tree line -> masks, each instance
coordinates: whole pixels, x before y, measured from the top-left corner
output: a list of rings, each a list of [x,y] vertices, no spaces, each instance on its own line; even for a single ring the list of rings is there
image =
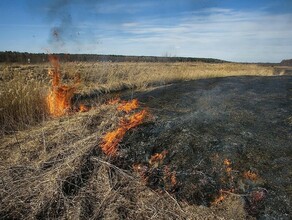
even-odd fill
[[[113,55],[109,55],[87,54],[70,54],[61,53],[57,54],[52,54],[59,57],[61,61],[76,62],[197,62],[216,63],[220,63],[227,62],[222,60],[210,58],[203,58],[181,57],[168,57],[146,56],[135,56]],[[42,53],[32,53],[22,52],[7,51],[3,52],[0,52],[0,62],[11,63],[43,63],[48,62],[48,54]]]

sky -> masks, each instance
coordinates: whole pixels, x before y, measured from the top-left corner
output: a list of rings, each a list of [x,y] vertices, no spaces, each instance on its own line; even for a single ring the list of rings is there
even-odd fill
[[[292,59],[292,0],[123,0],[5,0],[0,0],[0,51],[14,51],[40,53],[76,53],[159,56],[196,57],[213,58],[241,62],[279,62],[284,59]]]

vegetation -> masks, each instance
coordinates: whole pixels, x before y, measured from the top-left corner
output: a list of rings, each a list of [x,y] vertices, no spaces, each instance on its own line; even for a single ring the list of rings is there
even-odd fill
[[[280,64],[283,66],[292,66],[292,59],[288,59],[286,60],[282,60]]]
[[[75,77],[76,73],[80,73],[81,77],[81,81],[78,94],[88,96],[95,96],[104,93],[108,93],[128,89],[135,89],[142,90],[152,86],[157,86],[185,80],[190,80],[207,78],[246,75],[257,75],[268,76],[273,74],[274,68],[255,65],[225,63],[219,64],[195,63],[152,63],[150,64],[142,62],[138,63],[126,62],[121,63],[101,62],[94,63],[80,62],[67,62],[61,64],[61,71],[64,83],[68,82]],[[0,114],[1,132],[2,134],[21,129],[41,121],[47,117],[45,100],[50,84],[50,78],[47,73],[50,65],[46,63],[34,65],[5,64],[1,66],[0,73],[1,96],[0,97]]]
[[[15,135],[7,135],[1,140],[0,151],[0,195],[1,199],[0,216],[4,219],[151,219],[200,219],[204,218],[213,219],[219,217],[227,219],[245,219],[245,212],[242,200],[237,196],[228,198],[222,205],[209,208],[189,204],[185,202],[178,203],[170,193],[157,192],[144,185],[140,180],[139,176],[116,166],[114,160],[103,155],[99,147],[103,132],[111,130],[118,126],[121,115],[117,114],[116,105],[108,105],[104,104],[84,113],[80,113],[59,119],[51,120],[41,126],[36,126],[23,132],[19,132]]]
[[[208,78],[232,76],[253,75],[269,76],[273,74],[273,67],[265,67],[252,64],[248,65],[244,64],[238,64],[226,63],[222,64],[192,63],[151,63],[151,65],[142,62],[138,63],[124,62],[126,63],[96,63],[92,64],[88,63],[77,63],[74,65],[66,63],[62,66],[67,74],[78,72],[80,72],[83,79],[82,92],[89,93],[91,91],[108,92],[119,91],[125,89],[144,89],[153,86],[165,85],[165,84],[187,80],[191,80]]]
[[[209,58],[202,58],[180,57],[173,57],[165,56],[167,57],[144,56],[134,56],[112,55],[108,55],[86,54],[54,54],[61,57],[63,61],[78,62],[197,62],[216,63],[220,63],[227,62],[222,60]],[[44,53],[23,53],[17,52],[8,51],[4,52],[0,52],[0,62],[17,63],[43,63],[48,61],[48,55]]]
[[[9,67],[1,69],[1,76],[0,87],[1,85],[0,94],[0,121],[1,127],[0,134],[10,133],[11,131],[15,131],[26,128],[39,122],[44,120],[47,116],[47,113],[45,100],[46,92],[43,81],[38,79],[34,77],[30,77],[26,71],[22,72],[22,67],[18,68],[13,68],[15,72],[11,72]]]
[[[118,127],[123,117],[129,117],[125,111],[117,111],[117,105],[111,105],[100,103],[87,112],[78,113],[50,119],[47,112],[46,99],[51,85],[47,70],[52,67],[46,62],[42,64],[4,64],[0,66],[0,116],[1,130],[0,159],[0,195],[2,199],[0,209],[0,218],[13,219],[128,219],[213,219],[217,218],[234,219],[246,219],[243,200],[236,195],[231,194],[219,205],[208,207],[199,206],[182,201],[178,202],[168,191],[157,192],[145,186],[139,175],[129,171],[132,167],[124,161],[120,162],[113,157],[109,157],[102,153],[100,148],[105,133],[113,131]],[[77,72],[81,74],[81,81],[75,98],[79,96],[102,96],[106,93],[110,93],[127,89],[143,90],[153,87],[181,81],[217,77],[252,75],[271,76],[275,70],[271,67],[248,64],[187,62],[167,63],[124,62],[120,63],[106,62],[89,63],[85,62],[62,62],[61,66],[62,82],[71,84]],[[149,123],[153,122],[154,118],[149,117]],[[39,126],[35,124],[47,120]],[[97,100],[92,100],[92,105]]]

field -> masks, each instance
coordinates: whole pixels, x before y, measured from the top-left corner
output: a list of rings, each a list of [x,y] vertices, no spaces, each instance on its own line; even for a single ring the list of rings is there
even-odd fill
[[[48,104],[48,94],[58,90],[51,86],[51,77],[47,72],[52,67],[49,63],[36,65],[1,64],[0,75],[0,121],[1,125],[0,158],[0,219],[183,219],[232,219],[275,218],[288,219],[291,199],[291,133],[291,76],[285,74],[286,69],[250,64],[225,63],[217,64],[195,63],[113,63],[109,62],[89,63],[60,63],[61,81],[68,86],[63,86],[58,82],[55,87],[68,89],[73,88],[69,107],[63,115],[53,115]],[[122,136],[116,135],[114,140],[106,143],[106,138],[118,131],[122,132]],[[140,113],[141,120],[131,125],[132,119],[137,119]],[[139,104],[133,107],[132,99],[137,99]],[[108,143],[113,144],[107,149]]]
[[[175,82],[205,78],[245,75],[262,75],[266,76],[273,75],[274,71],[273,67],[265,67],[254,65],[232,64],[216,64],[194,63],[108,63],[65,63],[61,65],[61,69],[65,83],[72,80],[77,73],[81,75],[81,82],[78,88],[78,92],[79,96],[94,97],[98,97],[102,94],[122,91],[128,89],[142,90],[154,86],[164,85]],[[0,109],[0,121],[2,125],[1,134],[15,130],[27,127],[29,125],[47,119],[47,114],[46,105],[44,101],[50,86],[50,78],[47,73],[50,66],[50,63],[39,65],[13,65],[5,64],[1,65],[0,86],[1,84]]]

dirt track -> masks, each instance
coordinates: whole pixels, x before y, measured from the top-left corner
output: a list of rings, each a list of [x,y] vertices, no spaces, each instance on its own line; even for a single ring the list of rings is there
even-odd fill
[[[220,189],[227,190],[240,194],[245,201],[248,213],[261,219],[288,219],[291,214],[289,210],[291,210],[292,155],[291,132],[292,120],[291,115],[292,76],[276,76],[274,77],[231,77],[182,82],[144,92],[133,94],[137,98],[149,108],[156,119],[154,123],[147,124],[128,134],[121,146],[124,152],[124,159],[135,163],[146,164],[152,154],[168,150],[164,164],[176,171],[179,185],[174,191],[177,197],[190,203],[209,205],[216,197]],[[248,170],[258,175],[256,180],[245,179],[242,174]],[[223,159],[229,159],[231,163],[231,177],[226,174]],[[154,188],[160,184],[158,173],[148,185]],[[252,197],[257,193],[263,196],[258,200]],[[126,94],[123,98],[130,98]]]

